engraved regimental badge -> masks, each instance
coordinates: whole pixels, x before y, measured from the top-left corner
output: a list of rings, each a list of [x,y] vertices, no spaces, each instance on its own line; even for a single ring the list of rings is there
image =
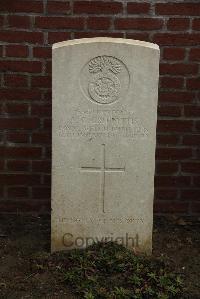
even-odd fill
[[[123,96],[127,90],[129,85],[129,73],[126,67],[123,62],[116,58],[111,56],[102,55],[94,58],[89,61],[84,67],[81,74],[81,87],[85,95],[91,100],[95,103],[102,104],[110,104],[116,102],[119,98]]]

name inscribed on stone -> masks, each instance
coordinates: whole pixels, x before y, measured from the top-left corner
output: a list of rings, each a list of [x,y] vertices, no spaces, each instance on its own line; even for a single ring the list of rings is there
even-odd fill
[[[60,127],[59,132],[60,137],[76,138],[85,137],[92,138],[96,138],[100,137],[107,138],[118,137],[135,139],[140,138],[144,138],[148,136],[148,129],[144,128],[138,119],[133,112],[124,110],[123,108],[118,110],[104,109],[90,109],[84,110],[76,109],[73,114],[70,120],[65,123]]]
[[[122,224],[125,223],[130,224],[135,222],[139,222],[143,223],[144,221],[144,219],[143,218],[139,218],[127,217],[126,218],[120,217],[102,218],[92,218],[94,217],[86,218],[81,218],[73,217],[65,218],[65,217],[59,219],[59,222],[68,223],[97,223],[101,224],[112,223]]]

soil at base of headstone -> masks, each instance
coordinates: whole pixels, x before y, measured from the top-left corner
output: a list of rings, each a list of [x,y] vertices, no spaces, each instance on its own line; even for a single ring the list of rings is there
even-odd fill
[[[48,269],[48,267],[42,268],[42,264],[37,266],[37,270],[32,268],[32,260],[35,255],[40,256],[41,260],[49,254],[50,248],[50,216],[37,217],[20,215],[16,216],[8,215],[1,215],[0,222],[0,298],[12,299],[25,298],[53,298],[74,299],[78,297],[73,296],[72,291],[63,284],[61,277]],[[185,219],[174,217],[156,217],[154,222],[153,247],[153,256],[160,256],[162,255],[167,256],[176,272],[184,275],[184,284],[187,289],[191,299],[196,299],[200,298],[199,276],[200,262],[200,233],[198,221],[193,219]]]

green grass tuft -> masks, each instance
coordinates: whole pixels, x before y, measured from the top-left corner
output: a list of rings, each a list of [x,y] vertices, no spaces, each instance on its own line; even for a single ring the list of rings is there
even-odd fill
[[[65,283],[73,288],[75,293],[79,295],[81,298],[90,299],[157,299],[164,299],[183,298],[183,290],[181,278],[173,272],[163,260],[150,257],[133,255],[133,252],[119,245],[109,242],[111,243],[98,243],[91,246],[84,250],[73,250],[66,255],[60,268],[64,282]]]

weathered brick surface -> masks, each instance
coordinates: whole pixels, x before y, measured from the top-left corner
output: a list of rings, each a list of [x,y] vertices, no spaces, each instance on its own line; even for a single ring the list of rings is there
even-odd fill
[[[184,1],[178,0],[165,1],[103,0],[81,0],[1,0],[0,5],[0,85],[0,208],[0,212],[50,212],[51,155],[51,47],[53,43],[69,39],[100,36],[130,38],[159,43],[161,51],[159,97],[156,160],[155,193],[155,213],[176,213],[188,215],[200,213],[200,149],[200,103],[199,99],[200,93],[200,52],[199,48],[200,38],[200,6],[197,0]]]

